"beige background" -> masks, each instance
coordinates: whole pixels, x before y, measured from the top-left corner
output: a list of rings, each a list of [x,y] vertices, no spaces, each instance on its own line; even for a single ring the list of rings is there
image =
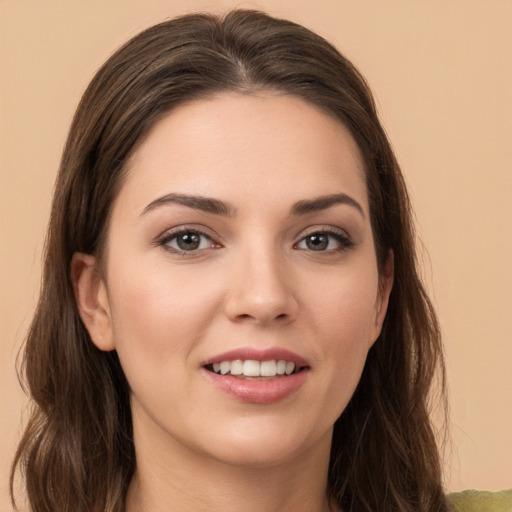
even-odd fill
[[[512,305],[512,216],[509,209],[512,186],[512,2],[508,0],[478,0],[296,1],[263,0],[244,4],[232,1],[137,1],[0,0],[0,223],[1,230],[0,437],[0,511],[10,510],[7,498],[7,469],[19,431],[20,412],[25,402],[14,372],[14,361],[35,304],[39,282],[41,250],[53,183],[66,132],[79,97],[94,71],[120,43],[152,23],[190,10],[205,9],[221,12],[236,5],[259,7],[304,24],[330,39],[360,67],[376,93],[381,114],[407,178],[416,208],[420,234],[430,254],[425,257],[425,275],[439,312],[445,339],[451,402],[453,442],[446,455],[447,489],[512,487],[512,345],[510,341],[510,320]]]

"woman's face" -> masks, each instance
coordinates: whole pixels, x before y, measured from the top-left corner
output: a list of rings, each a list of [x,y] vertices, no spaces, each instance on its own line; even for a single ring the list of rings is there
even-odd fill
[[[130,386],[136,443],[158,453],[165,446],[234,464],[272,465],[299,458],[315,449],[328,449],[334,422],[347,405],[359,381],[367,353],[380,331],[392,279],[379,279],[362,160],[356,144],[343,124],[294,96],[221,94],[180,106],[160,120],[136,150],[129,164],[125,181],[113,207],[102,277],[97,288],[98,307],[89,316],[88,326],[95,343],[104,350],[116,349]]]

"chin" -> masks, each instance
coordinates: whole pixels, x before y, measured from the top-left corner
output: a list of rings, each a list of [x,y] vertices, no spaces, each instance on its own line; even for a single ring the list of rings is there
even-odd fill
[[[267,468],[276,467],[296,461],[301,458],[308,457],[308,453],[312,447],[322,443],[329,449],[332,436],[332,427],[323,433],[319,432],[306,432],[301,424],[295,433],[288,425],[273,425],[269,422],[263,424],[256,422],[247,427],[243,427],[227,429],[220,433],[220,440],[216,435],[217,441],[212,436],[212,443],[209,447],[210,454],[217,460],[226,464],[233,466],[251,468]]]
[[[217,451],[213,455],[216,460],[227,465],[240,468],[255,469],[269,469],[285,465],[294,461],[298,458],[302,450],[290,449],[282,449],[274,450],[273,447],[256,445],[252,442],[252,446],[242,446],[238,445],[235,447]]]

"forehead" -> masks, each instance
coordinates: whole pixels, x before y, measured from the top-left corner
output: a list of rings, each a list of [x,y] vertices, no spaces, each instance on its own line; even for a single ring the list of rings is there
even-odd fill
[[[339,121],[315,106],[295,96],[265,93],[250,95],[224,93],[180,105],[157,122],[133,153],[127,168],[126,180],[119,195],[129,195],[135,205],[138,199],[142,208],[158,194],[175,192],[205,195],[222,199],[245,201],[250,197],[261,204],[272,201],[280,203],[315,196],[341,192],[353,194],[367,208],[365,171],[359,148],[347,128]]]

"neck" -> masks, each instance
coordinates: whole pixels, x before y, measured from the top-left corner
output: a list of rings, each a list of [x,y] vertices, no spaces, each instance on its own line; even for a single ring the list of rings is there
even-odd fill
[[[154,450],[156,445],[135,437],[137,468],[128,492],[126,512],[166,512],[174,510],[186,510],[192,512],[219,512],[228,510],[232,512],[287,512],[324,512],[340,510],[334,506],[329,506],[327,495],[327,476],[330,447],[330,433],[292,460],[255,467],[248,465],[231,465],[191,451],[176,442],[164,449]]]

